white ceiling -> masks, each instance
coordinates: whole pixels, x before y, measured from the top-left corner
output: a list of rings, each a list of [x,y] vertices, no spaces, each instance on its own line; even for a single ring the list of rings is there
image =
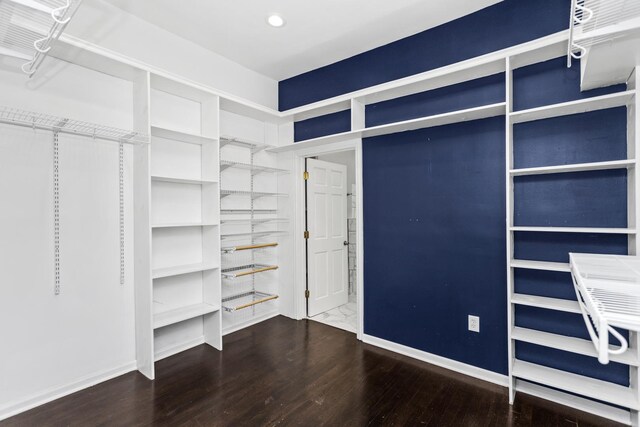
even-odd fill
[[[213,0],[107,0],[112,4],[134,15],[269,77],[280,80],[326,65],[433,27],[497,3],[502,0]],[[266,25],[266,16],[271,13],[278,13],[286,19],[286,26],[277,29]]]

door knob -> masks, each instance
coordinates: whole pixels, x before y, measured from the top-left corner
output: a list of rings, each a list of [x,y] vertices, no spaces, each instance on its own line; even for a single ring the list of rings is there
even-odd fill
[[[343,244],[344,246],[348,246],[349,242],[348,241],[344,241]]]

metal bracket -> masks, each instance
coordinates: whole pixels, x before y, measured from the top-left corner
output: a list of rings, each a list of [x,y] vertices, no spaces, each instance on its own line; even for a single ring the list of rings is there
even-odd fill
[[[54,222],[54,294],[59,295],[61,291],[60,268],[60,208],[59,185],[59,145],[58,132],[53,132],[53,200]]]
[[[125,285],[125,223],[124,200],[124,145],[121,141],[119,144],[119,228],[120,250],[120,284]]]

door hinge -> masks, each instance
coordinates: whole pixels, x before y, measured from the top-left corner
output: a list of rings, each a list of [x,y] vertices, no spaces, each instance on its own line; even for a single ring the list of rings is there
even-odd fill
[[[310,292],[307,288],[307,290],[305,290],[305,298],[307,298],[307,300],[310,296]]]
[[[304,231],[304,237],[305,239],[309,239],[309,231]]]
[[[307,171],[306,170],[303,174],[303,178],[306,182],[309,178],[309,172]]]

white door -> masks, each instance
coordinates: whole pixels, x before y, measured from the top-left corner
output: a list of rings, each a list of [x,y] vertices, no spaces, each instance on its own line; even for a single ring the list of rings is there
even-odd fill
[[[346,222],[347,218],[347,185],[346,166],[313,159],[307,159],[307,171],[309,175],[307,182],[307,228],[309,235],[307,242],[308,270],[308,313],[310,317],[348,303],[348,276],[347,259],[348,255]]]

